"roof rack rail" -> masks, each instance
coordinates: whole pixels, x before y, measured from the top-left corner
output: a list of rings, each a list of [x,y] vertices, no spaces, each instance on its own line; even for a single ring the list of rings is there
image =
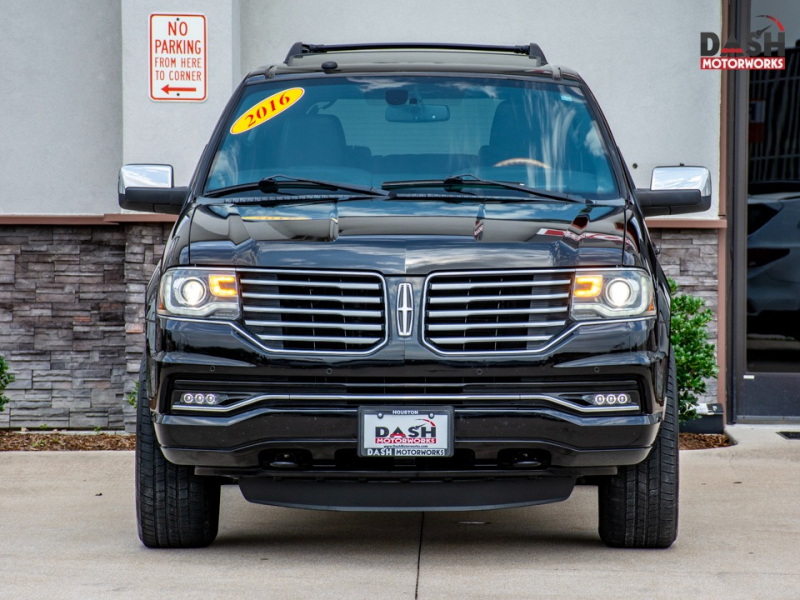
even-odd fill
[[[297,42],[291,46],[284,62],[287,66],[293,57],[308,54],[315,54],[342,51],[411,49],[452,50],[498,52],[527,55],[530,59],[538,59],[540,65],[546,65],[547,61],[543,52],[539,45],[534,43],[527,45],[510,46],[437,43],[373,43],[332,45],[308,44]]]

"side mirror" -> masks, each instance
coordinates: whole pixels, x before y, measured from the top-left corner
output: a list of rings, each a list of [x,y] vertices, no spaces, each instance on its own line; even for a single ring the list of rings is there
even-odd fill
[[[637,189],[635,194],[643,213],[645,217],[702,212],[709,209],[711,205],[711,180],[709,170],[704,167],[696,167],[678,166],[676,167],[657,167],[653,169],[650,189]]]
[[[120,169],[118,189],[120,207],[124,209],[147,212],[171,214],[179,214],[189,194],[189,187],[173,187],[173,167],[169,165],[157,165],[133,164],[124,166]]]

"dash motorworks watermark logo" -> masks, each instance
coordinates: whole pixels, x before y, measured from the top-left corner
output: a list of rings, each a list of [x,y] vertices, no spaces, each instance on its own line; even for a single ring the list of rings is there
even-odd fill
[[[785,28],[777,18],[769,15],[759,15],[756,21],[758,29],[750,32],[745,40],[740,41],[732,37],[723,46],[719,36],[712,32],[701,32],[700,58],[700,68],[708,70],[785,70]]]

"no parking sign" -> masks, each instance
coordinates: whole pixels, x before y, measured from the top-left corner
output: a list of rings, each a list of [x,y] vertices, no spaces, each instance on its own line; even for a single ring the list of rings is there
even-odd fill
[[[150,98],[155,101],[205,101],[207,92],[206,19],[204,15],[192,14],[151,14],[149,26],[150,52]]]

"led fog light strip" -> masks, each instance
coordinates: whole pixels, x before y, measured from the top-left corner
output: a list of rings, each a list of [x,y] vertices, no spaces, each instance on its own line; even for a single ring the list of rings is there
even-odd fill
[[[540,401],[567,408],[585,414],[597,413],[636,412],[639,408],[638,404],[591,406],[585,406],[563,399],[545,395],[508,394],[438,395],[418,395],[381,395],[380,400],[387,403],[396,402],[423,404],[427,402],[444,401],[448,402],[481,401],[499,402]],[[177,404],[173,405],[174,410],[183,411],[225,413],[261,402],[270,401],[374,401],[377,396],[348,394],[335,395],[323,394],[288,394],[272,395],[266,394],[253,397],[226,405],[191,404],[187,405]],[[518,407],[525,409],[546,408],[544,407]],[[275,407],[273,408],[296,410],[290,407]]]

